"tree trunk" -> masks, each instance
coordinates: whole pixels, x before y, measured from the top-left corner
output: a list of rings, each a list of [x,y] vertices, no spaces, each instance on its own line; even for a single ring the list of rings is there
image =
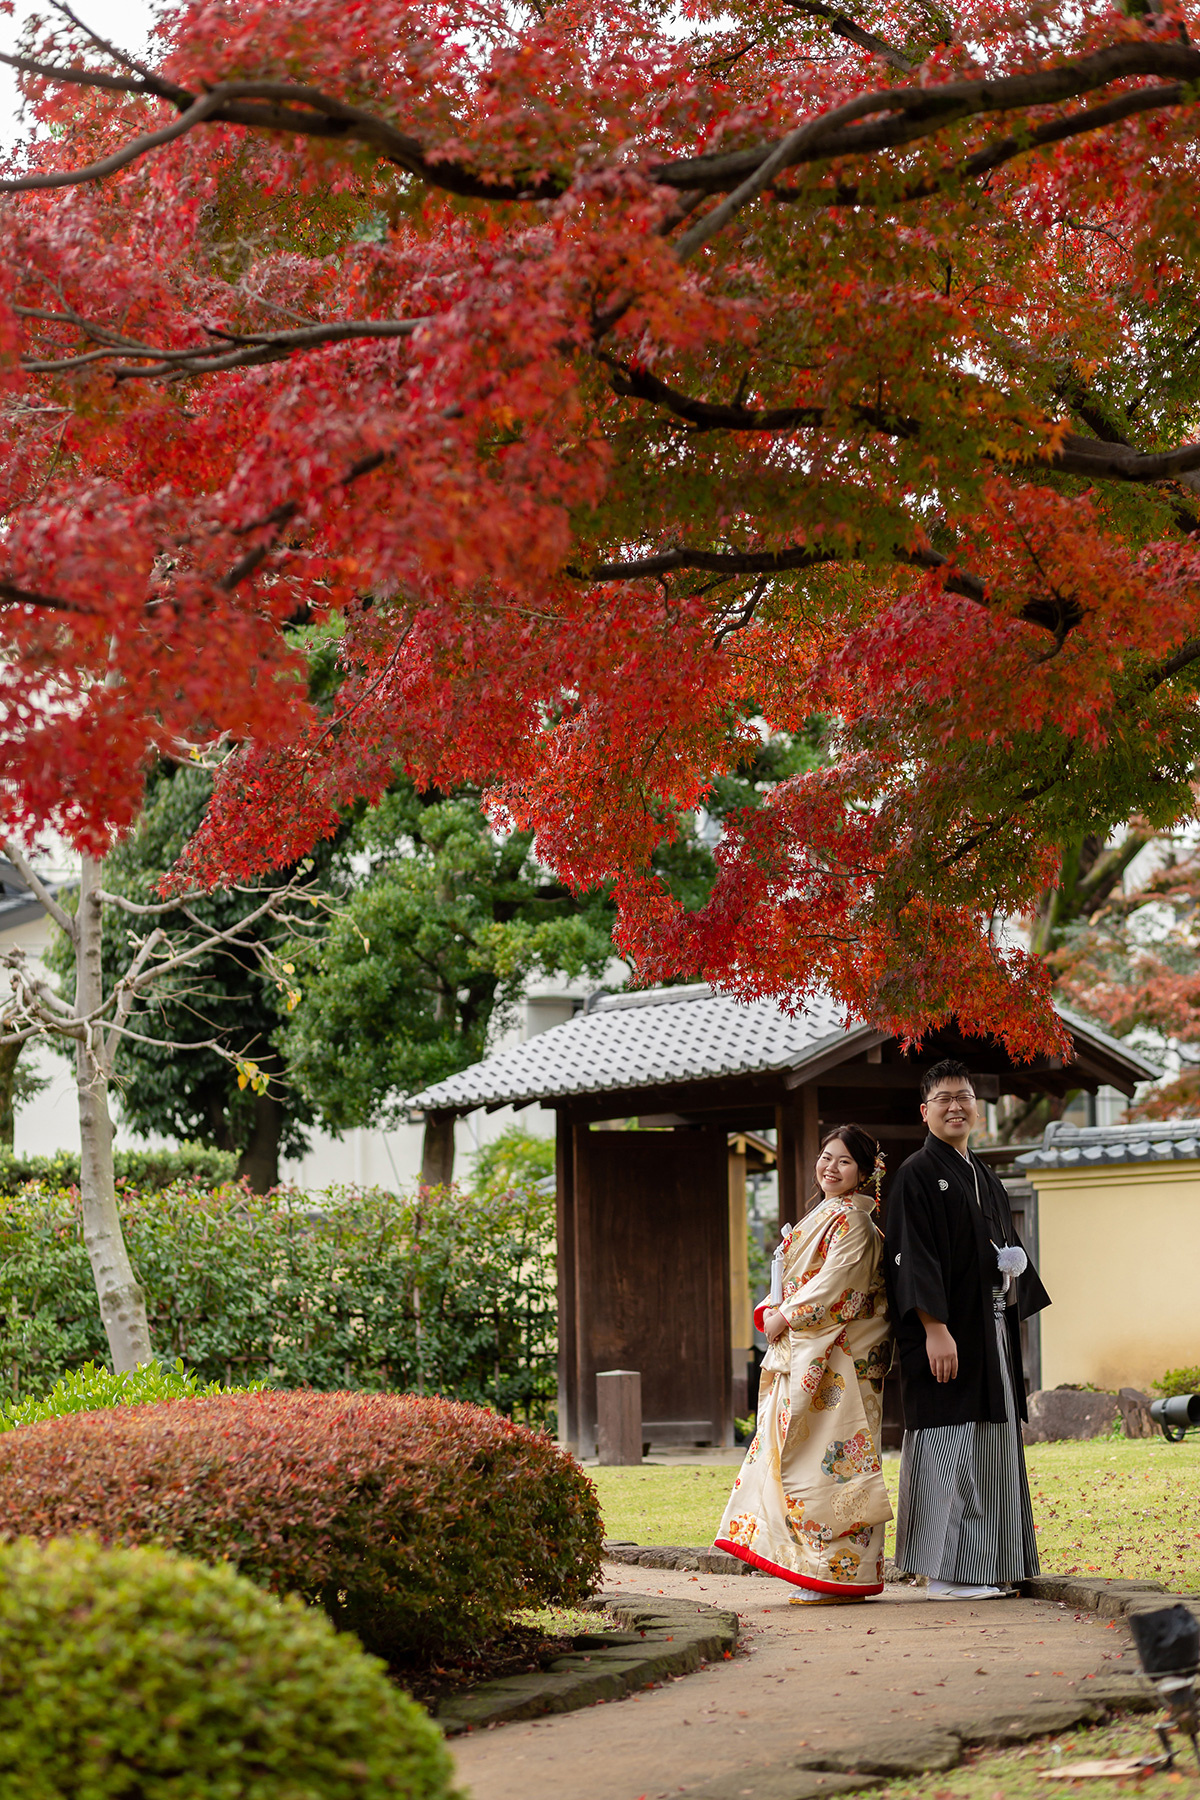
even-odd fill
[[[249,1142],[240,1155],[236,1176],[245,1178],[256,1193],[265,1193],[279,1185],[279,1149],[283,1120],[282,1103],[269,1092],[254,1095],[254,1122]]]
[[[81,1189],[84,1235],[98,1295],[100,1311],[116,1373],[126,1372],[152,1359],[144,1292],[135,1278],[122,1233],[115,1192],[111,1120],[108,1108],[108,1070],[103,1027],[97,1023],[76,1044],[76,1073],[81,1146]],[[102,907],[95,891],[102,885],[102,862],[84,856],[77,918],[76,967],[76,1015],[84,1018],[100,1005],[103,995],[101,956]]]
[[[14,1088],[18,1062],[24,1045],[18,1043],[0,1046],[0,1150],[13,1151],[15,1142]]]
[[[455,1113],[446,1111],[426,1111],[425,1118],[421,1178],[422,1184],[427,1187],[448,1186],[453,1178]]]

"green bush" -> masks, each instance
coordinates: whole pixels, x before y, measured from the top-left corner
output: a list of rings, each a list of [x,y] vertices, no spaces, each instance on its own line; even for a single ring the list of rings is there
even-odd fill
[[[276,1600],[227,1568],[212,1568],[154,1549],[103,1549],[93,1541],[77,1539],[0,1548],[0,1793],[29,1800],[452,1800],[452,1768],[438,1728],[350,1638],[335,1633],[322,1615],[295,1600]]]
[[[118,1405],[152,1404],[169,1399],[214,1395],[221,1392],[254,1391],[225,1389],[217,1382],[202,1384],[194,1373],[186,1370],[181,1358],[170,1368],[154,1360],[121,1375],[91,1361],[61,1377],[47,1397],[0,1406],[0,1432],[72,1413],[95,1411]]]
[[[1158,1380],[1153,1383],[1154,1390],[1162,1397],[1171,1397],[1196,1393],[1200,1392],[1200,1366],[1193,1366],[1168,1371]]]
[[[153,1350],[162,1361],[181,1358],[201,1379],[239,1387],[265,1379],[290,1388],[439,1391],[538,1424],[549,1422],[557,1389],[553,1197],[530,1185],[474,1197],[454,1188],[414,1197],[344,1190],[319,1201],[287,1189],[261,1198],[240,1185],[216,1189],[180,1184],[159,1194],[126,1189],[120,1200],[132,1262],[146,1293]],[[108,1355],[74,1191],[31,1188],[0,1201],[0,1361],[13,1399],[44,1396],[66,1370]]]
[[[179,1181],[202,1187],[215,1187],[234,1180],[237,1158],[235,1154],[192,1143],[177,1150],[115,1151],[114,1161],[117,1180],[147,1189],[161,1189]],[[19,1155],[9,1149],[0,1150],[0,1194],[14,1194],[30,1182],[51,1188],[78,1186],[80,1176],[80,1160],[78,1154],[62,1151],[51,1157]]]
[[[337,1624],[355,1631],[367,1647],[396,1662],[499,1630],[511,1611],[528,1604],[574,1604],[591,1593],[599,1573],[603,1529],[595,1489],[576,1463],[547,1437],[474,1406],[414,1396],[318,1393],[307,1391],[196,1398],[71,1415],[0,1435],[0,1536],[45,1539],[92,1530],[103,1542],[148,1543],[232,1565],[267,1589],[321,1603]]]

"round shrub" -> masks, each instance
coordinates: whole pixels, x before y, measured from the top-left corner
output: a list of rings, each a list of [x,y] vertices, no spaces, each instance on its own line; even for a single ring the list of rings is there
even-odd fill
[[[321,1613],[292,1599],[279,1602],[227,1568],[216,1569],[154,1549],[106,1549],[86,1538],[0,1547],[0,1792],[33,1800],[452,1800],[450,1761],[438,1728],[350,1638],[337,1636]]]
[[[400,1395],[299,1391],[195,1398],[54,1419],[0,1435],[0,1534],[41,1539],[92,1531],[105,1543],[156,1544],[213,1562],[229,1562],[264,1588],[320,1602],[337,1625],[356,1631],[366,1646],[394,1662],[496,1630],[513,1608],[536,1603],[575,1604],[593,1590],[599,1575],[602,1528],[594,1487],[570,1457],[546,1437],[469,1404]]]

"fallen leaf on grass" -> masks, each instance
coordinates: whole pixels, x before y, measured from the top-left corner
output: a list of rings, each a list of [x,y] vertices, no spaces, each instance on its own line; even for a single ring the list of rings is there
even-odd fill
[[[1116,1758],[1085,1760],[1063,1765],[1052,1770],[1041,1769],[1037,1771],[1040,1778],[1050,1780],[1068,1780],[1135,1776],[1166,1767],[1168,1759],[1165,1755],[1148,1755],[1134,1758]]]

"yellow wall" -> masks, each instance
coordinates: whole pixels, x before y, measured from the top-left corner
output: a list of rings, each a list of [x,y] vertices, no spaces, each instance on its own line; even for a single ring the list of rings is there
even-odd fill
[[[1109,1392],[1126,1385],[1145,1390],[1167,1369],[1200,1364],[1200,1159],[1159,1164],[1029,1171],[1039,1200],[1040,1271],[1053,1303],[1041,1316],[1043,1387],[1089,1383]]]

